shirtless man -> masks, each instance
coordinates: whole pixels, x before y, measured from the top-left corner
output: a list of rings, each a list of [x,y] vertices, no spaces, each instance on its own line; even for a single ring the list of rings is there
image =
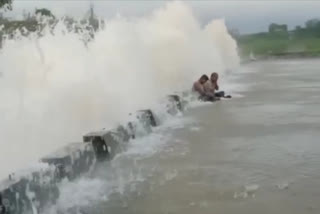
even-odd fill
[[[200,96],[204,96],[206,93],[204,89],[204,84],[209,80],[208,76],[204,74],[204,75],[201,76],[199,80],[194,83],[193,86],[192,90],[193,92],[197,92]]]
[[[215,93],[216,90],[219,90],[218,79],[218,74],[215,72],[211,74],[210,78],[211,79],[204,84],[204,89],[206,93],[211,95],[212,96],[216,96]]]
[[[219,86],[218,81],[219,76],[218,73],[214,72],[215,73],[212,73],[209,81],[208,81],[204,84],[204,88],[205,92],[211,96],[218,98],[224,97],[227,98],[231,98],[231,96],[230,95],[226,96],[225,95],[224,91],[216,92],[216,90],[219,90]]]
[[[207,93],[204,87],[204,86],[208,81],[209,80],[208,76],[204,74],[205,75],[202,75],[200,79],[193,84],[192,92],[197,92],[198,96],[199,94],[199,99],[203,101],[215,101],[215,97],[213,96],[209,93]]]

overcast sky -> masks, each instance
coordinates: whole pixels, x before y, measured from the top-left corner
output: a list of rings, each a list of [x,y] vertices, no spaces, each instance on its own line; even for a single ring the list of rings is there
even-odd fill
[[[236,1],[226,0],[224,1],[208,0],[200,1],[186,1],[194,10],[195,14],[203,24],[214,18],[225,18],[228,27],[233,28],[237,28],[242,33],[248,33],[266,31],[269,24],[273,22],[287,24],[292,28],[298,25],[302,25],[307,19],[320,17],[320,1],[306,1],[302,0],[288,1],[282,1],[278,0],[268,1],[255,0],[247,1],[240,0]],[[90,0],[14,0],[13,6],[14,10],[6,15],[13,16],[22,17],[22,11],[34,11],[34,8],[48,8],[57,16],[68,14],[74,16],[81,17],[89,10]],[[163,6],[166,2],[162,1],[140,0],[141,1],[132,0],[120,0],[116,1],[104,0],[92,0],[97,14],[104,17],[108,18],[118,14],[129,16],[140,16],[150,12],[155,8]]]

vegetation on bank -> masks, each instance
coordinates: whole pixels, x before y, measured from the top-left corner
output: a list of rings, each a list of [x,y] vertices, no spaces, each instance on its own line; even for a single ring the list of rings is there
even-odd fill
[[[0,0],[0,10],[2,8],[6,10],[11,10],[12,8],[12,0]]]
[[[27,36],[28,34],[36,32],[41,36],[43,29],[47,27],[53,30],[58,22],[63,22],[67,28],[71,32],[79,33],[82,35],[86,34],[84,41],[86,42],[91,40],[94,36],[94,32],[100,28],[104,28],[104,24],[103,20],[99,20],[94,13],[94,9],[91,4],[91,7],[82,19],[78,20],[71,17],[65,17],[57,19],[51,11],[45,8],[39,9],[35,9],[34,13],[23,13],[23,20],[15,20],[9,19],[3,16],[0,9],[0,48],[1,48],[4,40],[13,38],[17,35]],[[0,0],[0,8],[10,8],[7,2],[11,2],[11,0]]]
[[[230,32],[236,40],[238,45],[238,50],[241,57],[244,61],[254,58],[263,58],[273,56],[295,56],[299,57],[304,56],[320,56],[320,19],[311,19],[306,22],[304,26],[298,26],[293,30],[288,30],[287,25],[283,24],[282,25],[273,23],[269,25],[268,32],[264,32],[252,34],[243,35],[230,31]],[[4,17],[2,14],[12,9],[12,0],[0,0],[0,49],[4,40],[15,36],[18,30],[20,35],[27,35],[31,32],[39,32],[41,35],[41,30],[48,25],[52,28],[60,21],[64,22],[70,31],[81,32],[85,29],[89,34],[88,41],[94,37],[94,31],[104,27],[103,21],[99,21],[95,15],[92,5],[83,19],[79,20],[76,20],[70,17],[65,17],[61,19],[57,19],[51,11],[45,8],[35,10],[34,13],[23,14],[24,20],[12,20]],[[44,17],[47,22],[42,22]]]
[[[287,25],[270,24],[268,32],[259,33],[247,35],[233,35],[237,41],[239,49],[240,56],[244,59],[257,58],[262,58],[272,56],[320,56],[320,19],[312,19],[307,21],[304,27],[298,26],[293,30],[288,30]]]

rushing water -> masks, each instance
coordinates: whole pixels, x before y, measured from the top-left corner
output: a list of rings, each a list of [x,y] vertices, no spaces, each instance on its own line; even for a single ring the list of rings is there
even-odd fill
[[[198,22],[191,9],[185,2],[169,2],[163,7],[157,9],[151,13],[139,18],[117,16],[111,19],[105,20],[105,28],[95,33],[93,40],[85,45],[81,33],[69,32],[61,20],[53,29],[46,28],[41,32],[32,33],[27,37],[22,37],[18,34],[12,39],[4,41],[3,47],[0,51],[0,109],[1,113],[0,118],[0,179],[49,153],[70,142],[79,141],[83,135],[90,131],[113,127],[118,123],[127,119],[128,114],[139,109],[156,108],[159,104],[161,98],[176,91],[189,90],[193,82],[203,73],[210,73],[215,71],[223,74],[226,69],[235,68],[238,64],[239,59],[237,54],[235,42],[228,33],[223,20],[214,20],[205,25]]]
[[[255,63],[242,67],[232,80],[242,87],[237,87],[238,96],[230,100],[190,107],[181,117],[170,120],[149,137],[137,140],[128,150],[106,166],[93,179],[81,179],[76,183],[62,188],[62,196],[57,205],[53,207],[52,212],[60,207],[65,210],[77,204],[77,209],[70,211],[76,213],[167,213],[214,213],[218,214],[279,213],[288,214],[319,213],[320,179],[319,109],[320,79],[318,71],[320,60],[278,60]]]
[[[45,213],[125,213],[129,214],[158,213],[221,213],[225,214],[272,213],[319,213],[320,154],[319,137],[319,103],[320,77],[318,73],[320,60],[280,60],[252,63],[225,75],[225,69],[237,67],[238,61],[235,43],[228,33],[222,20],[214,21],[203,27],[192,14],[192,10],[182,2],[171,2],[146,17],[131,19],[119,17],[106,21],[106,28],[95,35],[95,39],[85,46],[77,33],[67,33],[61,22],[52,32],[43,32],[41,39],[34,35],[5,41],[0,53],[0,109],[1,113],[0,128],[0,178],[69,142],[76,140],[89,131],[112,126],[126,119],[129,112],[150,107],[158,113],[164,111],[159,103],[164,95],[173,91],[189,89],[193,81],[203,73],[219,72],[221,76],[221,87],[234,95],[234,99],[213,103],[191,103],[185,112],[177,117],[160,114],[162,124],[150,135],[130,141],[128,147],[113,160],[100,166],[98,170],[73,182],[64,181],[59,187],[61,195],[56,204],[46,208]]]

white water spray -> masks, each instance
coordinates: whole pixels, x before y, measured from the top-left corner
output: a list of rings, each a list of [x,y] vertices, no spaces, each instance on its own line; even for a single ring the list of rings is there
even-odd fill
[[[190,89],[193,82],[203,73],[209,74],[215,71],[221,73],[226,69],[236,67],[239,61],[234,40],[230,37],[222,20],[217,20],[202,28],[191,12],[191,8],[181,2],[170,2],[163,8],[156,10],[150,15],[142,18],[130,19],[119,17],[105,21],[106,25],[104,29],[96,33],[94,40],[85,46],[78,34],[67,31],[65,26],[60,21],[51,34],[47,32],[40,38],[34,35],[5,41],[0,52],[0,70],[2,74],[0,81],[0,145],[0,179],[28,163],[36,161],[42,156],[69,142],[80,140],[82,135],[89,131],[111,126],[125,119],[128,113],[138,109],[152,107],[165,95],[174,91]]]

